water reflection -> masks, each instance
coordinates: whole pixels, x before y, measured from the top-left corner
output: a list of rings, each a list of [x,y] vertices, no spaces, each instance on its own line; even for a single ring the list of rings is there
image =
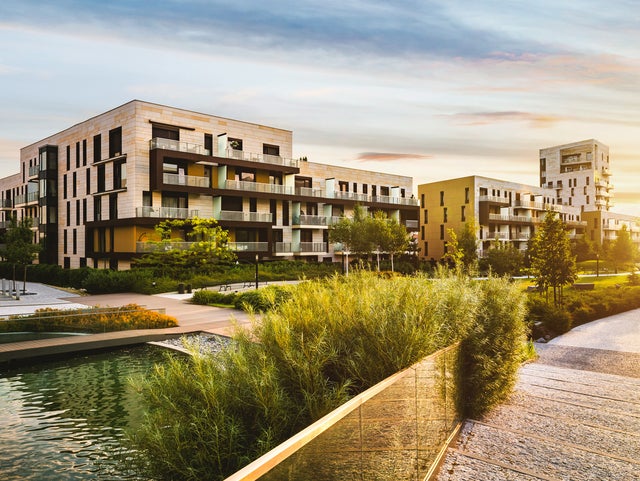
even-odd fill
[[[18,480],[135,479],[131,474],[123,471],[112,457],[120,451],[120,443],[125,429],[139,425],[143,415],[138,396],[128,383],[128,377],[149,373],[155,362],[163,362],[163,353],[161,349],[145,346],[86,356],[70,358],[0,371],[0,463],[3,480]]]

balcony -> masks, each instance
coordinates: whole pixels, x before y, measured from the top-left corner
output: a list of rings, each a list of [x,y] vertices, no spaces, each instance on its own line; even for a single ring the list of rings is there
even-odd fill
[[[180,219],[184,219],[198,217],[199,211],[197,210],[190,210],[186,208],[160,207],[143,206],[141,207],[136,207],[136,217],[147,218],[157,218]]]
[[[508,222],[536,223],[541,222],[541,218],[526,216],[522,216],[507,214],[499,214],[489,213],[489,220],[495,221]]]
[[[259,222],[272,223],[272,214],[270,213],[249,212],[235,211],[221,211],[218,220],[225,221],[252,222]]]
[[[301,187],[295,187],[295,195],[299,196],[312,197],[326,197],[326,193],[324,189],[317,188]]]
[[[418,199],[413,197],[409,198],[398,197],[382,196],[371,196],[370,201],[372,202],[392,204],[412,206],[418,206],[419,204]]]
[[[38,175],[39,173],[39,166],[37,165],[35,166],[33,166],[29,167],[28,174],[29,177],[33,177]]]
[[[609,169],[607,168],[602,170],[602,175],[605,177],[610,177],[612,175]]]
[[[414,229],[418,229],[419,225],[419,221],[417,220],[407,220],[405,221],[405,225],[407,228]]]
[[[311,226],[326,227],[328,224],[328,220],[326,216],[304,215],[296,215],[298,216],[293,216],[292,223],[295,226],[300,226],[302,225],[307,226]]]
[[[229,148],[224,153],[224,157],[231,159],[246,161],[251,162],[255,162],[299,168],[299,160],[295,159],[289,159],[282,157],[273,155],[252,153]]]
[[[507,198],[489,195],[480,195],[479,198],[479,202],[487,202],[503,204],[509,205],[509,199]]]
[[[203,147],[202,145],[196,144],[161,138],[154,138],[149,141],[149,146],[150,150],[156,149],[169,150],[180,152],[211,156],[211,152]]]
[[[232,251],[237,252],[268,252],[268,242],[229,242],[228,246]]]
[[[295,190],[291,187],[282,185],[265,183],[244,181],[226,180],[224,186],[225,189],[233,190],[237,190],[245,192],[256,192],[286,195],[292,195]]]
[[[571,233],[573,234],[569,234],[569,238],[572,240],[580,239],[584,238],[584,234],[583,234]]]
[[[179,185],[189,187],[194,187],[209,188],[211,184],[209,177],[199,176],[195,176],[178,174],[168,173],[163,173],[163,183],[169,185]]]
[[[327,253],[327,243],[323,242],[300,242],[296,243],[290,242],[276,242],[275,245],[275,253],[292,253],[296,254],[303,253]]]
[[[359,201],[365,202],[370,201],[370,197],[366,194],[361,194],[349,192],[339,191],[334,192],[334,199],[341,199]]]
[[[13,205],[13,200],[10,198],[6,198],[4,199],[0,199],[0,208],[12,208],[14,204]]]
[[[487,236],[487,240],[509,240],[509,233],[505,232],[501,232],[496,231],[492,232],[488,232]]]

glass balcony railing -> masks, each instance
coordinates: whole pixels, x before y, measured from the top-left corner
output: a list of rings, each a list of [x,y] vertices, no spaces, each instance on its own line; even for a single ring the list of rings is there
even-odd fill
[[[522,216],[507,214],[497,214],[489,213],[489,219],[494,221],[513,222],[538,223],[542,221],[542,218],[526,216]]]
[[[136,207],[136,217],[153,218],[160,218],[183,219],[198,217],[198,210],[190,210],[186,208],[164,207],[159,207],[144,206],[140,207]]]
[[[302,187],[295,187],[295,194],[299,196],[314,197],[326,197],[326,190],[318,188]]]
[[[327,253],[327,243],[323,242],[276,242],[275,245],[275,253]]]
[[[268,242],[229,242],[228,245],[231,250],[237,252],[268,252]]]
[[[229,221],[252,222],[272,222],[272,214],[270,213],[251,212],[233,211],[221,211],[218,220]]]
[[[292,195],[295,191],[292,187],[281,185],[257,182],[226,180],[225,183],[225,188],[231,190],[238,190],[246,192],[258,192],[274,194]]]
[[[37,176],[39,172],[39,166],[37,165],[35,166],[33,166],[29,167],[29,169],[28,173],[29,177]]]
[[[163,183],[169,185],[178,185],[192,187],[198,187],[209,188],[211,185],[209,177],[177,174],[171,173],[163,173]]]
[[[298,226],[302,225],[323,226],[328,226],[328,220],[326,216],[306,215],[294,215],[292,219],[292,224]]]
[[[149,146],[150,150],[156,149],[169,150],[180,152],[190,153],[209,156],[211,154],[210,150],[204,148],[202,145],[174,140],[161,138],[154,138],[149,141]]]
[[[246,161],[293,167],[299,167],[299,160],[295,159],[290,159],[274,155],[252,153],[229,148],[224,153],[226,158]]]
[[[14,204],[13,205],[13,200],[9,198],[5,198],[7,199],[0,199],[0,207],[5,208],[12,208]]]
[[[489,195],[480,195],[479,197],[479,201],[482,202],[491,202],[505,204],[509,204],[509,199],[507,198]]]
[[[416,229],[419,227],[419,221],[417,220],[406,220],[405,223],[405,225],[407,228]]]

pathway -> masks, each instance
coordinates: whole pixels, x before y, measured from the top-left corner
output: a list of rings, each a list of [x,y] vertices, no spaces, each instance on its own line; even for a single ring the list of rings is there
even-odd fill
[[[640,309],[581,326],[549,343],[535,346],[540,356],[538,360],[522,367],[515,391],[508,401],[478,420],[466,420],[456,442],[449,448],[437,478],[440,481],[483,480],[561,481],[640,480]]]

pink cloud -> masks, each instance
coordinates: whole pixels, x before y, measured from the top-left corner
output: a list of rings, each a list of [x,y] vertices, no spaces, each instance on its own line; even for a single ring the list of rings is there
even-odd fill
[[[434,157],[430,155],[407,153],[392,153],[370,152],[363,152],[358,155],[357,159],[358,161],[379,162],[386,162],[399,160],[412,159],[430,159]]]

